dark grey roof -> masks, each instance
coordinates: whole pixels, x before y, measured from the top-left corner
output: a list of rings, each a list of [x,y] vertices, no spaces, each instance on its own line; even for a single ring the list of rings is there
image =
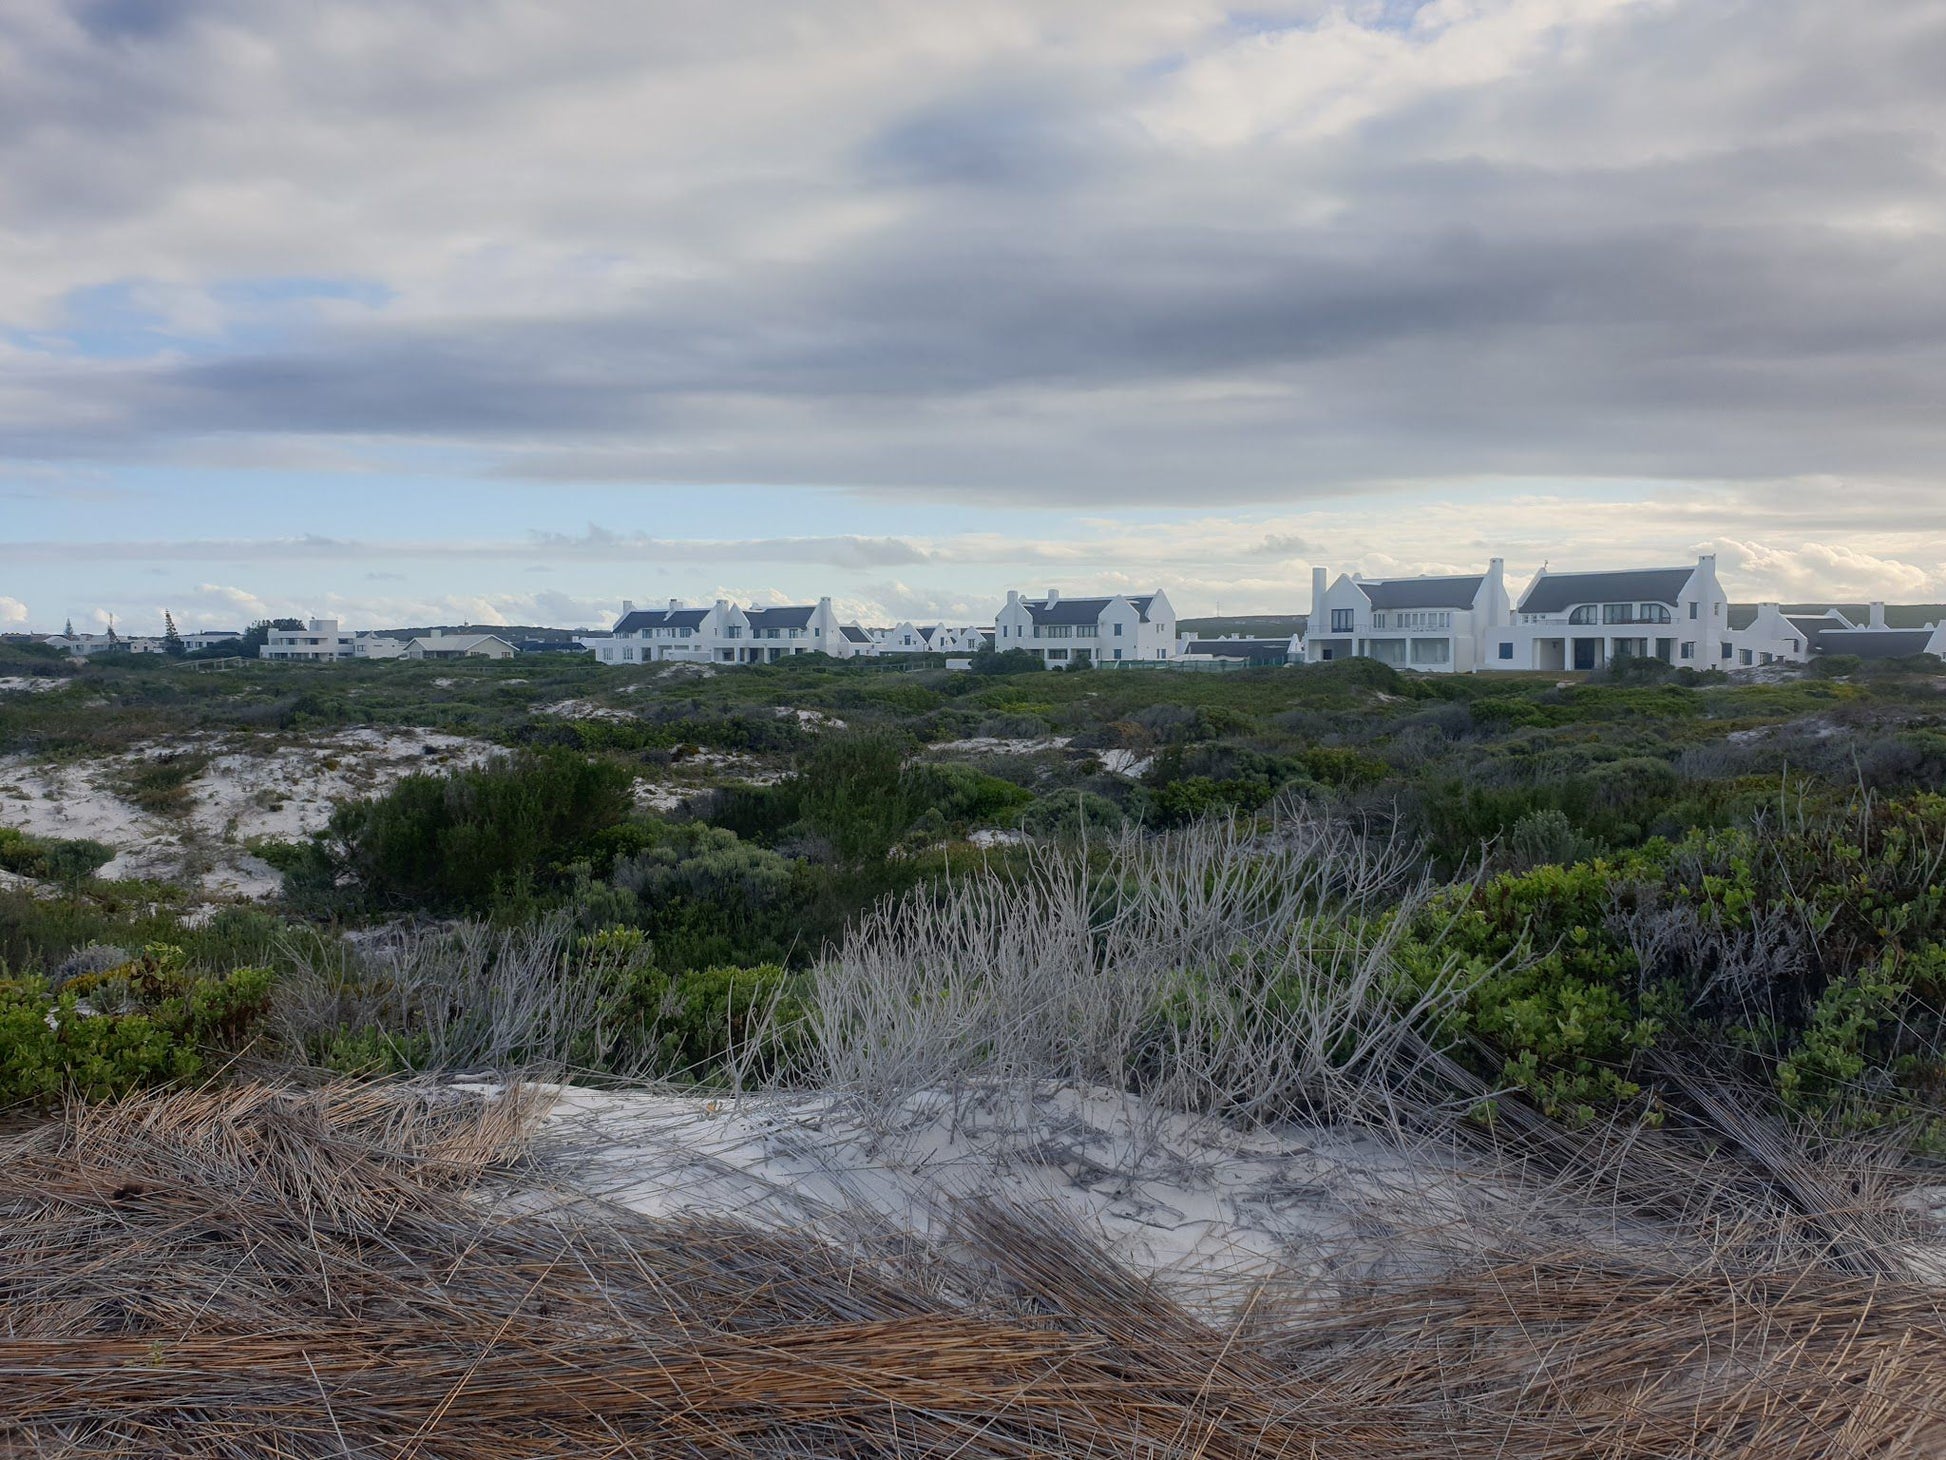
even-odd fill
[[[1786,615],[1786,619],[1804,638],[1809,647],[1815,648],[1827,631],[1844,629],[1848,626],[1839,619],[1829,617]]]
[[[843,625],[840,630],[846,641],[853,643],[871,643],[871,636],[865,629],[857,625]]]
[[[710,611],[705,609],[637,610],[625,615],[612,632],[619,634],[659,628],[699,628]]]
[[[752,628],[806,628],[817,608],[813,606],[788,606],[746,610],[746,616]]]
[[[1933,631],[1926,629],[1834,629],[1826,629],[1819,637],[1817,647],[1821,653],[1849,655],[1870,659],[1900,658],[1925,653]]]
[[[1022,600],[1033,622],[1046,625],[1075,625],[1095,623],[1113,599],[1106,597],[1091,598],[1062,598],[1050,607],[1045,600]],[[1128,596],[1128,600],[1136,610],[1141,621],[1147,622],[1154,595]]]
[[[1584,603],[1623,602],[1652,602],[1676,605],[1682,590],[1696,570],[1692,567],[1662,569],[1564,573],[1549,573],[1538,576],[1523,595],[1517,611],[1528,613],[1558,613]]]
[[[1357,583],[1375,609],[1472,608],[1485,575],[1460,575],[1390,580],[1364,580]]]
[[[1751,604],[1730,604],[1727,611],[1726,626],[1732,630],[1742,630],[1750,627],[1756,619],[1760,606]]]
[[[1259,658],[1269,656],[1287,656],[1290,649],[1289,638],[1279,639],[1223,639],[1190,641],[1183,646],[1183,653],[1220,657]]]

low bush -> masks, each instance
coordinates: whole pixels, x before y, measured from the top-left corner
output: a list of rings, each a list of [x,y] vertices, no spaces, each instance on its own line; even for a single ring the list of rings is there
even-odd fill
[[[68,979],[57,991],[41,978],[9,979],[0,973],[0,1106],[46,1106],[69,1095],[94,1100],[113,1098],[142,1087],[201,1079],[213,1063],[250,1047],[268,1009],[272,973],[264,968],[238,969],[219,977],[189,972],[182,949],[156,943],[130,962]]]

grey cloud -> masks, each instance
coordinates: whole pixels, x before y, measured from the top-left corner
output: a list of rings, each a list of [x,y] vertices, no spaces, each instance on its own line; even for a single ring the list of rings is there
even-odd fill
[[[7,544],[8,556],[22,562],[171,561],[252,563],[280,559],[340,561],[409,560],[515,560],[529,557],[537,548],[587,561],[634,563],[652,561],[683,563],[700,559],[813,565],[842,568],[879,568],[931,562],[928,551],[899,538],[872,538],[853,535],[763,539],[665,539],[592,527],[580,535],[533,533],[517,541],[368,541],[312,536],[277,539],[215,539],[151,541],[33,541]],[[372,581],[403,579],[400,573],[372,569],[363,576]]]
[[[1946,453],[1946,254],[1939,231],[1946,11],[1901,0],[1860,8],[1790,0],[1758,10],[1692,1],[1631,11],[1488,87],[1446,87],[1327,137],[1277,134],[1202,152],[1160,142],[1133,119],[1167,87],[1097,64],[990,58],[932,95],[887,105],[813,184],[887,213],[837,246],[761,252],[732,268],[632,275],[599,304],[501,310],[491,297],[412,318],[388,313],[217,358],[105,363],[13,361],[0,378],[0,452],[19,458],[128,459],[184,439],[290,435],[468,443],[501,475],[538,481],[771,482],[982,493],[1023,502],[1324,498],[1347,485],[1495,475],[1754,481],[1847,473],[1925,481]],[[718,545],[736,555],[872,568],[927,560],[899,538]],[[95,51],[66,59],[75,105],[163,7],[108,5]],[[357,94],[381,132],[407,112],[397,71],[360,93],[326,63],[308,94],[323,116]],[[703,194],[728,214],[797,198],[796,186],[765,179],[755,138],[746,197]],[[148,121],[197,111],[189,88],[150,86],[129,102]],[[186,179],[166,169],[85,184],[139,202]],[[547,538],[545,551],[660,555],[694,546]],[[441,86],[442,126],[484,104],[478,89]],[[643,74],[681,75],[685,56],[636,52]],[[508,215],[550,247],[577,241],[512,207]],[[645,250],[686,220],[648,213],[640,225]],[[711,31],[696,45],[751,46],[748,34]],[[193,32],[157,39],[193,57]],[[628,35],[605,65],[629,64]]]

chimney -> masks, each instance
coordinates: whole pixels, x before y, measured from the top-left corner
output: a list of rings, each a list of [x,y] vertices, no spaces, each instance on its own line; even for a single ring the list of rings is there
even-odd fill
[[[1885,611],[1885,603],[1881,601],[1874,601],[1869,605],[1870,613],[1867,627],[1874,629],[1883,629],[1887,627]]]
[[[633,612],[635,607],[633,601],[629,600],[623,600],[622,605],[622,613],[626,615]]]
[[[681,600],[677,598],[670,598],[668,601],[668,610],[673,613],[682,607]]]
[[[1050,588],[1046,591],[1045,600],[1046,604],[1051,607],[1059,601],[1059,590],[1055,588]]]
[[[1016,605],[1019,601],[1019,594],[1017,590],[1009,589],[1007,593],[1007,603],[1010,607]]]
[[[1312,570],[1312,618],[1314,622],[1321,619],[1325,595],[1327,590],[1327,570],[1322,566],[1314,566]]]

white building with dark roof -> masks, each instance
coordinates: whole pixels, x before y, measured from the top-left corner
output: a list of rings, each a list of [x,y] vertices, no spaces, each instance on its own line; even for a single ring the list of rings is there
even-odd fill
[[[1508,670],[1593,671],[1626,657],[1654,657],[1678,666],[1704,669],[1732,667],[1734,653],[1726,598],[1716,576],[1715,554],[1704,554],[1690,567],[1556,573],[1542,567],[1523,594],[1507,627],[1492,632],[1486,668]]]
[[[1780,603],[1760,603],[1745,623],[1737,623],[1738,613],[1733,607],[1729,636],[1733,654],[1724,667],[1748,668],[1779,664],[1805,664],[1817,653],[1824,633],[1833,629],[1848,630],[1855,626],[1834,608],[1816,614],[1787,612]],[[1881,622],[1883,605],[1874,605]]]
[[[1855,627],[1832,610],[1830,616],[1838,621],[1837,625],[1821,628],[1813,651],[1821,656],[1851,656],[1863,659],[1896,659],[1927,655],[1946,658],[1946,626],[1940,623],[1911,627],[1891,627],[1886,620],[1885,604],[1881,601],[1870,604],[1866,624]]]
[[[707,608],[692,608],[673,598],[662,608],[637,608],[633,602],[624,602],[622,614],[607,636],[582,636],[577,641],[592,652],[599,663],[611,665],[670,662],[711,663],[743,662],[739,656],[749,643],[749,622],[743,611],[722,598]]]
[[[830,597],[823,597],[815,604],[745,609],[749,635],[741,659],[727,662],[763,663],[808,653],[823,653],[835,658],[851,657],[851,643],[833,609]]]
[[[1027,599],[1010,589],[1005,606],[996,615],[993,647],[1000,652],[1019,649],[1037,654],[1048,668],[1067,668],[1083,664],[1110,665],[1170,661],[1176,653],[1175,614],[1165,594],[1159,589],[1151,594],[1066,598],[1052,588],[1040,599]]]
[[[1288,636],[1272,638],[1242,636],[1234,634],[1215,638],[1183,638],[1178,645],[1178,661],[1194,665],[1205,662],[1222,667],[1271,667],[1303,662],[1304,644],[1302,635],[1294,633]]]
[[[1490,636],[1510,621],[1503,560],[1494,557],[1485,573],[1382,579],[1343,574],[1328,584],[1325,568],[1313,569],[1313,601],[1304,641],[1305,659],[1314,664],[1352,657],[1367,657],[1401,668],[1432,672],[1473,672],[1485,667]]]

